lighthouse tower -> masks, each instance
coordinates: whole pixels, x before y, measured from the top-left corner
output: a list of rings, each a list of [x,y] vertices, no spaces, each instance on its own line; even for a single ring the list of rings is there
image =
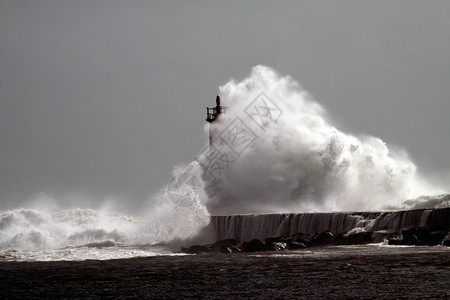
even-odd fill
[[[217,123],[220,118],[222,114],[226,114],[227,110],[228,112],[228,107],[222,106],[221,105],[221,100],[219,95],[217,95],[216,100],[216,106],[214,107],[207,107],[207,116],[206,121],[209,122],[209,145],[212,146],[213,144],[215,128],[214,128],[215,123]]]

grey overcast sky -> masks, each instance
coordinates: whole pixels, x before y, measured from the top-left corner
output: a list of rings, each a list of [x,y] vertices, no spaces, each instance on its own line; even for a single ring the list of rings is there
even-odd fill
[[[412,159],[426,174],[448,176],[450,168],[450,1],[337,1],[211,1],[17,0],[0,0],[0,211],[14,207],[42,193],[61,201],[71,195],[82,195],[99,202],[108,197],[126,199],[128,209],[134,207],[168,183],[173,165],[190,162],[207,141],[203,131],[206,106],[212,106],[219,86],[234,78],[241,81],[257,63],[266,65],[293,77],[325,107],[337,127],[346,132],[374,135],[393,145],[406,149]]]

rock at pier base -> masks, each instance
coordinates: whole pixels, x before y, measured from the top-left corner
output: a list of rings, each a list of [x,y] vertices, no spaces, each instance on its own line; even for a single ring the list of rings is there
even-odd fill
[[[392,239],[388,241],[388,245],[411,245],[430,246],[434,246],[444,244],[444,241],[449,231],[442,228],[410,228],[402,231],[402,239]]]
[[[309,244],[305,244],[309,247],[320,247],[327,246],[333,243],[333,234],[329,231],[325,231],[323,232],[318,234],[318,233],[315,234],[310,241]]]
[[[404,230],[401,233],[397,232],[389,232],[385,230],[376,232],[365,231],[341,233],[335,236],[330,231],[326,231],[312,235],[299,233],[289,236],[271,237],[262,242],[256,238],[241,244],[235,239],[229,239],[221,240],[209,245],[197,245],[181,249],[182,252],[191,254],[204,253],[226,253],[247,252],[270,251],[299,250],[311,247],[323,247],[335,245],[358,245],[379,242],[379,238],[390,238],[387,245],[409,245],[432,246],[439,245],[450,246],[450,239],[449,230],[442,227],[436,227],[432,228],[412,228]]]
[[[224,239],[226,240],[221,240],[217,241],[209,247],[212,252],[217,252],[228,253],[227,247],[228,248],[237,247],[237,241],[233,239]]]
[[[372,242],[373,242],[372,236],[372,232],[357,232],[359,233],[347,234],[341,234],[336,237],[335,244],[338,245],[357,245],[368,244]]]
[[[279,237],[277,237],[267,238],[265,241],[265,251],[281,251],[286,249],[287,247],[287,242],[292,239],[291,238],[287,238],[283,236]]]
[[[221,249],[221,253],[236,253],[241,252],[241,249],[236,246],[225,246],[227,247],[222,247]]]
[[[244,252],[253,252],[264,251],[265,249],[265,244],[261,242],[261,241],[257,239],[254,239],[248,242],[244,242],[241,247],[243,253]]]
[[[288,243],[287,248],[290,250],[297,250],[307,248],[307,247],[304,243],[298,242],[293,241],[293,242]]]
[[[181,248],[181,252],[189,254],[193,254],[202,253],[211,252],[209,247],[205,245],[195,245],[188,248],[184,248],[184,247]]]

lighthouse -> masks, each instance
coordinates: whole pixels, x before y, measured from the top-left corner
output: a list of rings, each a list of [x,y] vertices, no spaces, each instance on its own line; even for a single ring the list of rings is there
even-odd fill
[[[217,95],[216,98],[216,106],[214,107],[208,107],[206,108],[207,112],[207,116],[206,121],[209,122],[209,145],[211,146],[213,145],[214,135],[214,125],[220,120],[221,116],[222,115],[227,113],[228,109],[229,108],[225,106],[221,106],[221,100],[219,95]]]

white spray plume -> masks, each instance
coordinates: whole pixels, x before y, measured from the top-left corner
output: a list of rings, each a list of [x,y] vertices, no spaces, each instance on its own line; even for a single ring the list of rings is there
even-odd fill
[[[278,212],[374,210],[399,205],[402,201],[425,194],[441,193],[443,191],[432,187],[419,176],[416,166],[408,157],[405,151],[391,151],[381,139],[369,136],[359,137],[344,133],[333,126],[327,118],[324,108],[318,103],[294,80],[289,76],[281,76],[271,68],[264,66],[255,66],[249,77],[240,82],[232,80],[219,88],[223,106],[229,106],[229,111],[210,125],[213,136],[213,150],[219,152],[222,159],[214,162],[199,159],[206,171],[206,178],[212,173],[207,190],[210,199],[206,204],[211,213],[245,213]],[[222,171],[214,174],[214,165],[226,161]]]

